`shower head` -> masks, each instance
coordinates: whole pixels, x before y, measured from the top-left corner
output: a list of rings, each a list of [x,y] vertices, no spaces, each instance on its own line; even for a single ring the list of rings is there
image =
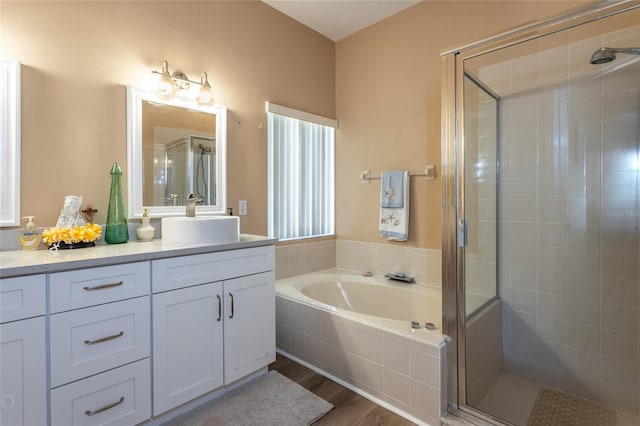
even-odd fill
[[[624,53],[629,54],[640,55],[640,48],[617,48],[603,47],[603,48],[596,50],[593,54],[590,61],[591,64],[602,64],[610,62],[616,59],[617,53]]]

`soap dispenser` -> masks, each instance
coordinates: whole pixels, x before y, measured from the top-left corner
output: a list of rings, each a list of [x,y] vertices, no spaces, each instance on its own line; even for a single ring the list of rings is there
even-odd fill
[[[155,228],[150,224],[150,218],[149,214],[148,209],[144,209],[144,212],[141,221],[142,221],[141,226],[136,229],[136,233],[139,240],[144,241],[151,241],[154,237],[155,232]]]
[[[36,224],[33,222],[34,216],[26,216],[22,218],[28,220],[28,221],[22,234],[20,238],[20,243],[23,250],[35,250],[39,249],[40,243],[42,239],[42,234],[36,232]]]

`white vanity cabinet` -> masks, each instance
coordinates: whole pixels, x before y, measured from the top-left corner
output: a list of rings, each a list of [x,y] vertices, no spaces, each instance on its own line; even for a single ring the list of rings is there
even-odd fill
[[[103,424],[137,424],[151,417],[150,386],[150,266],[148,261],[103,267],[82,269],[49,274],[50,313],[51,426],[70,426]]]
[[[46,310],[46,278],[44,274],[23,277],[0,279],[0,425],[23,426],[46,425],[47,421],[46,356],[45,314]]]
[[[153,324],[154,416],[163,413],[181,404],[220,387],[224,384],[223,371],[223,362],[222,283],[218,282],[153,295],[154,326]]]
[[[274,260],[273,246],[269,246],[152,261],[153,314],[154,417],[160,414],[257,371],[275,360],[275,329]]]
[[[275,361],[275,312],[274,271],[262,273],[224,281],[225,307],[224,340],[224,355],[225,363],[224,374],[225,384],[230,384],[243,377]]]
[[[261,374],[275,358],[274,240],[244,236],[244,241],[223,246],[172,247],[157,241],[111,247],[106,245],[87,251],[64,251],[53,255],[48,252],[3,252],[0,283],[0,426],[59,426],[159,424],[189,408],[222,395],[242,380]]]

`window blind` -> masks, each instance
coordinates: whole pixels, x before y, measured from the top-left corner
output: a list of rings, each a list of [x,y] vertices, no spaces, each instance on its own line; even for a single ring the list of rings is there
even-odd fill
[[[269,236],[287,240],[334,234],[334,141],[335,131],[333,127],[268,112],[268,208],[269,212],[268,227]]]

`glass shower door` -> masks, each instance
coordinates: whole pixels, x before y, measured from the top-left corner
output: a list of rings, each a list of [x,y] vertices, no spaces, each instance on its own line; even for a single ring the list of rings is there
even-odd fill
[[[444,132],[455,136],[455,144],[446,146],[443,155],[444,194],[456,201],[446,203],[444,240],[445,310],[455,305],[455,318],[445,316],[446,332],[453,336],[455,365],[453,397],[459,408],[491,422],[519,425],[540,424],[589,424],[615,426],[640,424],[640,114],[640,51],[640,5],[619,2],[597,10],[593,9],[522,32],[453,52],[447,66],[453,78],[444,81],[452,90],[454,119],[442,121]]]
[[[498,97],[471,75],[465,74],[464,79],[464,218],[460,238],[464,240],[464,283],[466,342],[466,400],[471,405],[478,405],[489,389],[489,385],[497,380],[503,370],[500,304],[498,297],[497,253],[498,149]]]

